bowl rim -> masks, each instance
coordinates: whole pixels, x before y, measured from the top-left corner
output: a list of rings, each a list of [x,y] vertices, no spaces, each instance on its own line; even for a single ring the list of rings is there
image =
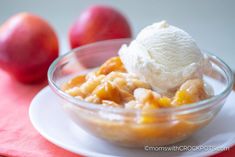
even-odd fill
[[[60,87],[56,85],[56,83],[53,79],[53,75],[55,71],[57,65],[62,59],[71,54],[76,52],[77,53],[82,50],[85,49],[98,45],[108,45],[106,44],[117,42],[117,43],[121,42],[126,43],[131,41],[133,39],[129,38],[124,38],[120,39],[115,39],[100,41],[85,45],[76,48],[71,50],[55,59],[48,69],[48,73],[47,74],[49,85],[51,88],[57,95],[73,104],[77,107],[81,107],[88,110],[98,112],[98,111],[102,111],[123,114],[130,113],[134,114],[136,113],[143,112],[143,110],[139,109],[132,109],[120,108],[110,107],[99,105],[82,100],[73,97],[69,95],[60,89]],[[213,106],[214,102],[220,101],[222,100],[229,95],[232,90],[233,87],[234,77],[233,73],[230,67],[221,59],[215,55],[206,51],[202,49],[203,53],[211,57],[216,60],[221,64],[222,64],[222,67],[219,67],[225,74],[226,79],[228,83],[227,84],[223,91],[216,95],[204,100],[198,102],[185,105],[176,107],[149,110],[146,112],[151,114],[154,113],[162,114],[171,113],[173,112],[176,113],[189,113],[204,109]]]

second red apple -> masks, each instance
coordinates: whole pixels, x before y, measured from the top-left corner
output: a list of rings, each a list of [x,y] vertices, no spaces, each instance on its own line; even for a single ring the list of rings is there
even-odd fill
[[[126,18],[118,11],[112,7],[99,5],[95,5],[85,10],[78,19],[71,27],[69,31],[69,36],[70,44],[71,48],[75,48],[86,44],[98,41],[112,39],[125,38],[129,38],[132,36],[131,29]]]

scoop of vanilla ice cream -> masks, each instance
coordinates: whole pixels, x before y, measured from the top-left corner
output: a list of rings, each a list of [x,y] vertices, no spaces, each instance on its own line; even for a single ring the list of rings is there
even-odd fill
[[[144,81],[148,82],[154,90],[162,94],[170,95],[184,82],[189,79],[202,77],[203,67],[205,63],[204,57],[194,40],[190,35],[181,29],[174,26],[169,25],[166,21],[162,21],[151,25],[145,28],[137,35],[136,39],[131,42],[129,46],[123,45],[119,51],[119,55],[125,67],[129,73],[133,73],[140,77]]]

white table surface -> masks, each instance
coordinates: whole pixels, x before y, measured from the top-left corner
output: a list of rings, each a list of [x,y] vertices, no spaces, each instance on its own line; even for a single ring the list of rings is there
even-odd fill
[[[134,35],[138,33],[141,28],[154,22],[162,20],[167,20],[170,24],[175,25],[185,30],[194,37],[200,47],[209,51],[217,55],[223,59],[229,64],[231,68],[235,71],[235,0],[176,0],[178,1],[170,0],[71,0],[67,1],[57,0],[42,0],[38,1],[20,0],[0,0],[0,23],[2,23],[10,16],[18,12],[26,11],[35,13],[47,19],[56,30],[60,39],[61,46],[60,49],[62,54],[69,50],[67,35],[68,29],[72,22],[78,17],[82,10],[92,4],[106,4],[114,6],[124,13],[128,18],[132,26]]]

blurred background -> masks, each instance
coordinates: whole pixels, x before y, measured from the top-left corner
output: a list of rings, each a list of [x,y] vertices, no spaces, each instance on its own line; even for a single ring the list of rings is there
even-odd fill
[[[93,4],[104,4],[113,6],[122,12],[128,18],[133,30],[134,37],[142,28],[157,21],[166,20],[171,24],[182,28],[194,37],[200,47],[219,56],[225,60],[235,72],[235,47],[233,47],[235,44],[235,1],[231,0],[179,0],[175,1],[169,0],[67,0],[69,1],[61,0],[42,0],[38,1],[26,0],[0,0],[0,25],[9,17],[19,12],[31,12],[39,15],[46,19],[55,28],[60,40],[60,53],[64,53],[69,50],[67,33],[70,26],[85,8]]]

